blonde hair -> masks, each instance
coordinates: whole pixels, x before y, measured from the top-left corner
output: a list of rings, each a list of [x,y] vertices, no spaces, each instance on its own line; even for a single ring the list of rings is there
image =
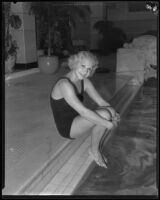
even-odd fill
[[[72,55],[68,58],[68,65],[70,69],[71,69],[75,68],[78,64],[79,63],[83,60],[86,59],[90,60],[92,64],[92,70],[91,74],[93,74],[96,68],[98,68],[98,62],[99,64],[97,57],[92,53],[88,51],[81,51],[76,54]]]

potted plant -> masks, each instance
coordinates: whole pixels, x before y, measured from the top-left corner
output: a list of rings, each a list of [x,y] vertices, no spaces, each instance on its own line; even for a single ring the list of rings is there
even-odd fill
[[[114,27],[114,25],[112,21],[104,20],[100,20],[95,23],[93,27],[94,29],[98,30],[99,34],[101,34],[102,38],[101,39],[99,42],[99,47],[101,51],[102,54],[107,55],[115,52],[117,48],[119,48],[123,46],[124,42],[126,42],[127,38],[127,37],[123,30],[117,27]]]
[[[17,47],[18,49],[17,42],[14,40],[13,39],[10,30],[11,27],[15,29],[17,29],[21,27],[21,20],[19,16],[11,13],[11,2],[3,2],[3,13],[5,24],[5,73],[9,73],[13,72],[14,66],[16,61]]]
[[[38,62],[40,70],[45,73],[54,73],[57,69],[59,65],[59,61],[58,57],[62,52],[63,49],[67,50],[71,50],[72,48],[71,31],[71,25],[74,29],[76,26],[76,18],[79,17],[83,19],[84,20],[86,16],[86,12],[89,13],[90,11],[89,6],[78,6],[68,2],[65,3],[61,2],[60,3],[56,2],[32,2],[31,5],[31,13],[35,14],[36,21],[39,26],[38,25],[39,28],[41,40],[40,40],[43,44],[43,48],[46,49],[46,54],[48,55],[41,56],[39,57]],[[43,43],[42,41],[43,38]]]
[[[35,16],[36,24],[35,22],[36,28],[36,41],[37,51],[37,55],[38,57],[44,55],[45,44],[46,32],[46,27],[44,30],[44,25],[45,24],[41,23],[40,17],[37,17],[37,15]]]

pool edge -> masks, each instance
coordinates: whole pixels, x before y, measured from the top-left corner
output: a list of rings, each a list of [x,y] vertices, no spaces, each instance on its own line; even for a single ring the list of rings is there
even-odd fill
[[[78,187],[80,187],[88,177],[90,173],[91,169],[92,171],[96,165],[97,164],[93,161],[92,161],[89,166],[86,170],[84,174],[81,177],[79,181],[75,187],[71,192],[70,190],[70,195],[73,195],[74,197],[74,194]],[[135,87],[135,92],[131,95],[133,96],[129,98],[129,101],[124,107],[123,109],[121,106],[121,110],[122,109],[120,113],[122,117],[123,115],[123,118],[126,113],[126,111],[130,105],[133,101],[140,90],[142,86],[143,85],[139,85],[136,89]],[[112,137],[115,133],[117,129],[117,127],[116,127],[112,130],[111,131],[109,138],[107,138],[107,142],[111,136]],[[115,96],[112,100],[115,98],[118,98]],[[108,135],[107,133],[109,132],[107,132],[106,135]],[[121,89],[124,90],[124,88]],[[117,107],[116,105],[115,109]]]
[[[5,81],[7,81],[13,79],[14,79],[25,76],[36,73],[40,72],[40,69],[38,68],[34,68],[32,69],[24,70],[22,71],[9,74],[5,74]]]

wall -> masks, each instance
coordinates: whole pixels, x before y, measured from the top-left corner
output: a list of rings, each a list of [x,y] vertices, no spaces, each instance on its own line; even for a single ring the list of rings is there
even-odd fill
[[[15,30],[16,29],[11,29],[11,30],[13,37],[17,42],[19,49],[18,47],[17,54],[17,59],[16,63],[21,64],[33,63],[37,61],[36,41],[35,26],[35,20],[34,16],[28,14],[29,9],[30,5],[29,2],[18,2],[16,3],[12,3],[11,8],[12,12],[19,15],[21,19],[22,23],[21,27],[19,29]]]
[[[86,23],[80,20],[78,20],[76,24],[77,24],[76,30],[73,30],[73,34],[72,38],[75,40],[79,40],[80,39],[85,40],[88,46],[88,48],[93,49],[97,49],[97,44],[100,37],[100,36],[97,31],[93,29],[93,26],[96,21],[101,20],[104,18],[104,2],[100,1],[96,1],[90,2],[92,1],[84,2],[80,1],[75,3],[77,5],[89,5],[91,10],[91,15],[86,18]]]
[[[76,25],[75,29],[72,29],[72,39],[75,40],[84,40],[87,46],[87,48],[90,44],[90,16],[89,14],[85,13],[87,14],[86,17],[86,18],[84,22],[81,18],[77,18],[76,21]],[[76,5],[84,6],[82,5],[88,5],[88,2],[74,2],[75,6]]]
[[[148,19],[150,20],[132,20],[131,22],[127,20],[126,22],[126,20],[120,21],[115,21],[114,23],[116,27],[119,27],[123,29],[128,36],[130,38],[135,37],[150,30],[157,30],[157,22],[154,20],[152,19]]]
[[[96,31],[93,27],[96,21],[103,20],[104,16],[104,2],[90,2],[90,5],[89,3],[91,10],[92,14],[91,15],[90,30],[90,49],[97,49],[98,47],[98,42],[100,38],[100,36],[97,30]]]
[[[136,36],[149,30],[157,30],[157,17],[150,12],[149,11],[143,12],[129,12],[128,9],[128,1],[101,1],[81,2],[79,0],[78,4],[76,1],[76,4],[85,5],[89,5],[92,13],[90,17],[86,20],[86,24],[82,22],[77,22],[77,30],[74,32],[73,30],[73,39],[82,39],[86,40],[89,45],[90,49],[97,49],[98,47],[98,42],[100,38],[100,36],[97,31],[98,30],[93,29],[93,26],[95,22],[101,20],[106,19],[110,20],[114,22],[115,26],[121,28],[127,34],[128,38],[131,38]],[[106,12],[106,7],[108,8],[107,13]],[[144,2],[144,7],[145,5],[145,0]]]
[[[112,3],[113,4],[108,10],[108,17],[107,15],[108,20],[109,20],[113,21],[116,27],[122,28],[129,37],[134,37],[140,34],[150,30],[156,30],[158,29],[157,16],[156,16],[152,13],[146,10],[147,11],[141,12],[143,11],[135,12],[129,12],[128,7],[128,3],[130,2],[124,1],[119,1],[121,2],[116,1]],[[144,5],[145,7],[145,3],[144,1]]]
[[[157,30],[157,17],[149,12],[141,13],[143,12],[133,12],[135,13],[128,12],[128,1],[84,1],[86,2],[80,1],[76,1],[75,4],[82,5],[89,5],[91,9],[91,16],[86,17],[86,24],[81,19],[77,20],[77,25],[76,30],[73,30],[72,38],[75,40],[86,40],[87,46],[91,49],[98,49],[98,43],[100,36],[97,31],[98,30],[93,29],[93,26],[96,21],[102,20],[106,18],[106,6],[108,6],[107,19],[113,21],[115,24],[115,26],[122,28],[129,37],[135,36],[141,33],[145,32],[149,30]],[[17,63],[28,63],[37,61],[36,39],[35,26],[35,20],[34,16],[28,14],[29,2],[18,2],[12,5],[12,8],[15,13],[19,14],[22,20],[22,27],[18,30],[13,30],[13,36],[17,41],[19,47],[17,57]]]

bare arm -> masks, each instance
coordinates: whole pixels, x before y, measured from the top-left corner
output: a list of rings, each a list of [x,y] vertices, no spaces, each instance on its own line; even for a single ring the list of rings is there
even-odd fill
[[[103,118],[95,112],[85,107],[82,103],[77,97],[76,95],[73,87],[68,81],[64,80],[62,82],[61,80],[60,87],[61,93],[62,93],[64,98],[69,105],[74,109],[82,116],[88,120],[96,124],[101,125],[107,128],[111,128],[113,127],[112,123],[107,120],[104,118]]]
[[[102,98],[102,97],[99,93],[95,88],[91,81],[89,79],[85,79],[84,84],[86,93],[88,94],[95,103],[97,103],[98,106],[109,106],[110,104]]]
[[[100,107],[105,109],[107,106],[108,108],[106,109],[109,109],[109,111],[111,111],[113,119],[116,118],[114,119],[119,120],[120,116],[119,115],[115,110],[116,109],[112,108],[110,104],[102,98],[102,97],[95,88],[91,81],[89,79],[85,79],[85,90],[87,93],[95,103],[98,103],[96,104],[100,106]],[[109,105],[110,107],[108,107]]]

